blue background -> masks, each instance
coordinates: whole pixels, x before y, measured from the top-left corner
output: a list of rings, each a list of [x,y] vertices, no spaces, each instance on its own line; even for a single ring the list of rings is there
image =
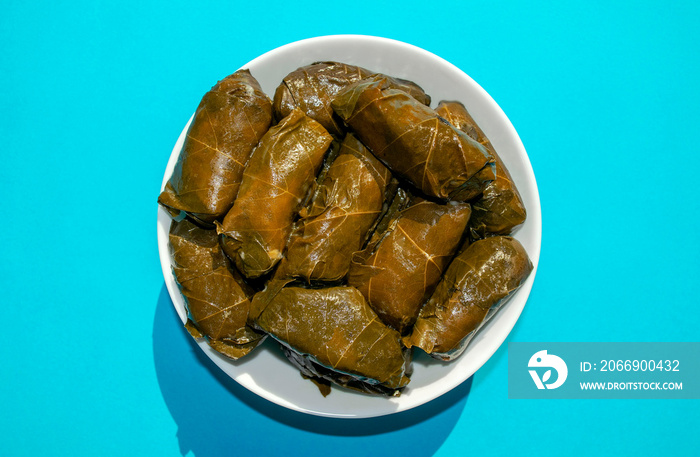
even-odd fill
[[[699,8],[697,2],[578,2],[574,3],[458,2],[349,3],[275,2],[23,2],[3,1],[0,14],[0,196],[4,217],[0,229],[0,299],[4,319],[0,335],[0,453],[4,456],[69,455],[190,455],[294,454],[451,456],[456,455],[696,454],[700,424],[697,400],[507,400],[507,344],[469,381],[440,400],[404,414],[362,421],[339,421],[294,414],[248,394],[202,359],[178,323],[163,284],[156,248],[156,199],[170,149],[203,93],[217,80],[253,58],[282,44],[313,36],[348,33],[384,36],[418,45],[456,64],[485,88],[509,116],[528,151],[538,181],[543,213],[542,256],[531,297],[508,341],[697,341],[700,321],[696,288],[699,262],[697,176],[700,169],[698,134],[700,97]]]

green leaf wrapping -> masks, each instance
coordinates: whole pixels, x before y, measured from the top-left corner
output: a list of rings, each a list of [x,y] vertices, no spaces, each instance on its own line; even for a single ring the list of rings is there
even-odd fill
[[[444,360],[451,360],[459,356],[466,347],[464,341],[479,327],[491,308],[498,306],[516,291],[532,271],[532,265],[526,252],[520,243],[512,237],[498,236],[476,241],[458,255],[451,263],[430,299],[421,310],[410,338],[404,339],[408,346],[418,346],[426,352]]]
[[[364,68],[337,62],[317,62],[310,65],[299,68],[288,74],[277,88],[273,100],[273,111],[276,119],[281,119],[287,116],[293,109],[298,108],[322,125],[334,136],[341,137],[345,131],[342,120],[335,115],[330,105],[333,98],[346,87],[355,82],[368,77],[376,73]],[[392,86],[410,93],[415,98],[426,105],[430,105],[430,97],[416,84],[410,81],[387,77]]]
[[[174,215],[182,210],[200,221],[210,224],[215,220],[222,218],[231,207],[237,194],[245,165],[258,142],[270,126],[272,118],[271,102],[248,70],[240,70],[216,84],[202,99],[194,115],[173,173],[159,197],[158,201]]]
[[[386,78],[379,75],[355,83],[347,87],[336,96],[331,105],[336,113],[348,124],[367,147],[394,172],[428,195],[439,199],[465,201],[476,196],[494,176],[486,170],[477,178],[473,177],[486,167],[491,168],[494,159],[484,147],[448,123],[427,106],[423,105],[405,92],[390,87]]]
[[[229,261],[221,250],[215,230],[208,230],[199,227],[188,220],[172,221],[169,237],[171,254],[173,264],[172,269],[188,310],[190,322],[187,326],[194,337],[206,337],[210,345],[218,351],[236,360],[247,354],[261,342],[264,336],[250,328],[247,323],[250,306],[249,296],[251,292],[240,277],[230,268]]]
[[[303,215],[289,241],[286,254],[276,273],[276,277],[300,277],[308,281],[336,281],[345,277],[349,268],[352,254],[360,249],[366,240],[367,233],[381,213],[391,175],[387,168],[370,153],[352,134],[347,134],[336,157],[330,165],[314,195],[309,209],[302,211]]]
[[[368,306],[361,293],[352,287],[336,287],[321,289],[308,289],[296,287],[284,287],[285,282],[271,281],[265,291],[256,294],[253,300],[251,314],[257,326],[299,354],[310,356],[316,362],[339,373],[349,374],[362,381],[371,384],[380,384],[391,389],[400,389],[410,381],[405,374],[409,361],[401,343],[399,333],[383,324],[374,311]]]
[[[514,183],[510,174],[488,139],[470,115],[462,103],[454,101],[441,101],[436,110],[438,114],[447,120],[454,126],[461,130],[488,149],[495,158],[495,169],[496,179],[488,184],[479,198],[472,202],[472,214],[469,224],[470,235],[474,239],[479,239],[491,235],[506,235],[512,233],[514,229],[524,223],[526,216],[526,211],[521,197]]]
[[[399,213],[397,217],[389,223],[385,234],[376,233],[371,243],[362,251],[354,254],[348,277],[348,284],[359,289],[383,321],[402,333],[407,332],[416,320],[421,306],[430,295],[460,244],[470,216],[470,205],[466,203],[439,204],[427,201],[421,201]]]
[[[263,137],[253,153],[244,172],[238,196],[231,210],[217,227],[224,250],[244,275],[250,278],[256,278],[270,271],[280,259],[292,229],[292,223],[316,177],[332,138],[321,125],[298,110],[294,110],[277,125],[271,128]]]

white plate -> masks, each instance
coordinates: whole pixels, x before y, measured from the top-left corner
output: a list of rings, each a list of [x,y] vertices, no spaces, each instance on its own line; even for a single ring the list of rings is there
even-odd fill
[[[462,101],[489,138],[509,170],[523,198],[528,215],[526,222],[515,235],[528,252],[534,267],[530,276],[514,296],[476,336],[460,358],[450,363],[444,363],[427,357],[419,350],[415,350],[414,371],[410,384],[399,398],[390,398],[370,396],[334,387],[328,397],[322,397],[314,384],[303,378],[272,344],[263,345],[247,358],[233,362],[214,351],[203,341],[198,345],[226,374],[251,391],[277,404],[298,411],[323,416],[349,418],[362,418],[380,416],[410,409],[434,399],[453,389],[472,375],[487,361],[504,341],[522,312],[534,280],[540,252],[541,236],[541,217],[539,196],[533,171],[526,152],[516,131],[499,106],[476,82],[455,66],[431,53],[411,45],[389,39],[365,36],[340,35],[314,38],[292,43],[273,50],[244,65],[260,83],[264,91],[271,97],[284,76],[296,68],[318,61],[340,61],[416,82],[432,97],[434,107],[442,99]],[[185,305],[172,273],[168,248],[168,233],[171,221],[165,210],[158,208],[158,245],[165,282],[177,312],[184,323],[186,319]],[[172,173],[188,127],[188,123],[180,135],[171,154],[163,180],[163,188]]]

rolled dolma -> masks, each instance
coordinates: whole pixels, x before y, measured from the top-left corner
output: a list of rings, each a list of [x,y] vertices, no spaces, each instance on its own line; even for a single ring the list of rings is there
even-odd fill
[[[336,157],[330,165],[314,195],[309,209],[301,211],[303,215],[289,241],[286,254],[276,273],[276,277],[303,277],[307,282],[340,280],[347,274],[352,254],[362,248],[368,231],[380,214],[384,205],[385,195],[391,175],[387,168],[368,151],[352,134],[347,134]]]
[[[421,310],[410,338],[405,339],[408,346],[417,346],[434,357],[447,361],[458,357],[464,350],[468,342],[487,316],[492,308],[497,309],[517,290],[531,272],[532,265],[526,252],[520,243],[512,237],[496,236],[474,242],[454,259],[430,299]]]
[[[282,287],[284,282],[272,281],[266,290],[257,294],[253,300],[251,313],[258,327],[268,333],[302,358],[311,361],[330,371],[323,376],[337,383],[349,377],[353,382],[360,382],[388,389],[393,393],[408,384],[409,380],[405,373],[409,363],[408,352],[403,349],[398,332],[384,325],[368,305],[360,292],[351,287],[336,287],[321,289],[308,289],[297,287]],[[310,374],[315,377],[321,377],[319,372]]]
[[[447,120],[454,126],[461,130],[488,149],[495,159],[495,179],[486,186],[481,195],[472,204],[472,214],[469,224],[470,235],[474,239],[479,239],[491,235],[506,235],[512,233],[515,228],[524,223],[526,216],[526,212],[523,202],[510,174],[488,139],[470,115],[462,103],[453,101],[441,101],[436,110],[438,114]]]
[[[289,114],[293,109],[298,108],[322,125],[333,135],[342,136],[344,132],[343,123],[333,112],[330,106],[331,101],[342,89],[355,82],[373,75],[375,73],[362,67],[336,62],[317,62],[297,69],[287,75],[276,89],[273,100],[273,108],[276,119],[281,119]],[[416,84],[410,81],[393,78],[389,78],[391,85],[407,92],[423,103],[430,105],[430,97]]]
[[[460,244],[470,216],[470,205],[466,203],[439,204],[423,200],[413,205],[398,214],[384,234],[375,236],[372,242],[363,250],[354,254],[348,277],[348,284],[359,289],[383,321],[403,334],[409,330],[417,318],[421,306],[430,295]]]
[[[220,247],[216,231],[201,228],[186,219],[172,222],[169,237],[173,272],[184,299],[188,311],[189,319],[187,328],[195,338],[205,337],[213,348],[233,359],[237,359],[249,353],[261,342],[264,336],[246,325],[250,307],[249,295],[251,291],[231,267]]]
[[[331,105],[335,112],[348,124],[367,147],[394,172],[408,181],[427,195],[446,200],[466,201],[474,197],[494,176],[489,173],[482,173],[479,180],[475,175],[486,167],[493,167],[493,158],[487,149],[447,122],[430,108],[420,103],[404,91],[392,89],[383,76],[375,76],[349,85],[335,97]]]
[[[210,224],[215,220],[223,217],[232,206],[237,193],[245,165],[252,151],[271,124],[272,114],[271,101],[248,70],[239,70],[216,84],[201,100],[188,131],[174,171],[158,200],[174,216],[181,210],[202,222]]]
[[[331,142],[332,138],[321,125],[297,109],[292,112],[264,135],[252,154],[243,174],[239,192],[234,205],[217,228],[224,251],[233,260],[240,271],[249,278],[256,278],[270,271],[280,259],[292,229],[293,220],[300,208],[322,164],[324,155]]]

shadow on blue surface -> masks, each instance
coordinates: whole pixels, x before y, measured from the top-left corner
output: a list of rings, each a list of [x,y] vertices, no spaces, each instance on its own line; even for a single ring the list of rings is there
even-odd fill
[[[282,451],[293,454],[293,450],[306,454],[331,449],[334,456],[366,455],[369,448],[373,454],[427,456],[433,455],[453,429],[465,406],[472,382],[471,378],[447,394],[421,407],[384,417],[354,420],[326,418],[308,415],[286,409],[257,396],[235,382],[224,373],[197,347],[180,322],[164,284],[156,308],[153,331],[154,362],[161,391],[167,406],[178,427],[177,438],[183,456],[191,451],[198,456],[231,455],[250,450],[262,455],[275,455]]]

